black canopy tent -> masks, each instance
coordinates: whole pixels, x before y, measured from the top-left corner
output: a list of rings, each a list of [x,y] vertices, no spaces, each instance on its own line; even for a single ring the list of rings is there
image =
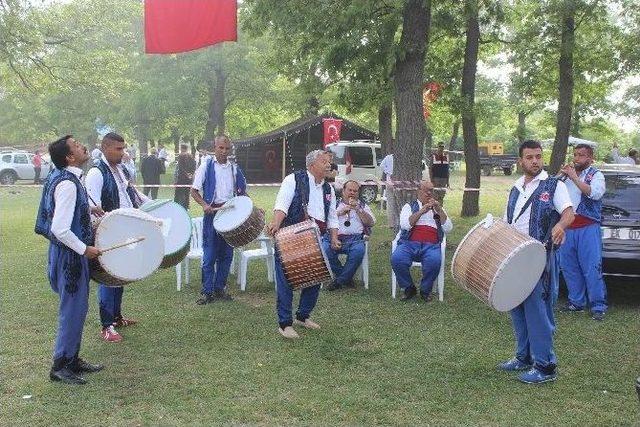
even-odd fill
[[[304,117],[274,130],[266,133],[234,141],[236,161],[244,171],[248,181],[252,183],[267,183],[280,182],[286,174],[305,167],[305,156],[310,150],[323,148],[323,118],[329,118],[342,119],[341,140],[372,140],[377,139],[377,134],[337,115],[331,113]]]

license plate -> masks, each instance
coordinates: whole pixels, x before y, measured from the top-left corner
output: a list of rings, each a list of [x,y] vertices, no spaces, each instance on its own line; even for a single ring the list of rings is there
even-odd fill
[[[609,239],[632,240],[640,240],[640,229],[628,228],[620,227],[622,228],[616,228],[602,227],[602,235],[603,239]]]

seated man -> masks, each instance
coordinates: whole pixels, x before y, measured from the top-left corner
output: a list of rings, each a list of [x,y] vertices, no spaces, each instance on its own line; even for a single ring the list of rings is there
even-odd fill
[[[441,251],[440,246],[444,233],[450,232],[454,226],[438,201],[434,199],[432,182],[426,181],[421,181],[417,194],[417,200],[410,203],[405,204],[400,214],[400,237],[396,248],[391,257],[392,268],[397,277],[398,283],[405,293],[401,300],[409,300],[415,297],[417,292],[410,274],[410,269],[413,262],[418,260],[422,265],[421,297],[425,302],[432,301],[431,293],[433,284],[439,273],[441,261]]]
[[[332,249],[330,236],[326,234],[323,243],[324,249],[335,277],[334,281],[326,289],[330,291],[344,287],[353,287],[352,278],[362,262],[365,252],[365,244],[363,237],[369,234],[370,227],[374,225],[375,218],[370,208],[358,198],[360,186],[356,181],[351,180],[345,183],[343,191],[343,198],[338,200],[336,209],[338,220],[338,238],[341,246],[337,249]],[[344,267],[338,258],[338,254],[346,254],[347,258]]]

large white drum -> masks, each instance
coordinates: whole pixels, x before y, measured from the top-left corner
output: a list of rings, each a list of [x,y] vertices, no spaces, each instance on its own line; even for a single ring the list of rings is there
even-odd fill
[[[164,253],[164,241],[161,230],[161,222],[155,218],[137,209],[127,208],[121,208],[107,213],[94,222],[95,236],[95,246],[101,250],[141,238],[145,239],[104,253],[90,262],[91,277],[96,281],[107,286],[121,286],[145,278],[153,273],[159,266],[162,261]]]
[[[227,243],[233,247],[239,247],[247,245],[256,239],[261,233],[265,226],[264,212],[254,206],[252,200],[246,196],[236,196],[226,202],[216,214],[213,223],[214,229],[224,238]]]
[[[160,268],[168,268],[176,265],[184,259],[190,249],[191,233],[192,224],[191,219],[184,207],[170,200],[152,200],[142,205],[140,209],[162,222],[161,228],[164,241],[164,256]]]
[[[472,228],[459,244],[453,257],[451,267],[454,280],[465,289],[497,311],[508,311],[518,306],[530,295],[541,277],[546,263],[546,251],[543,244],[536,240],[519,232],[501,220],[489,216]]]

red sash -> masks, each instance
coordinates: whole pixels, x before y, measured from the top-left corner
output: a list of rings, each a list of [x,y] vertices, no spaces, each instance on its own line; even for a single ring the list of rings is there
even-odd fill
[[[595,223],[593,220],[579,214],[576,214],[573,222],[569,225],[568,229],[577,229],[582,228]]]
[[[438,233],[436,228],[430,226],[422,225],[417,225],[412,228],[409,236],[409,240],[418,242],[423,243],[438,243]]]

